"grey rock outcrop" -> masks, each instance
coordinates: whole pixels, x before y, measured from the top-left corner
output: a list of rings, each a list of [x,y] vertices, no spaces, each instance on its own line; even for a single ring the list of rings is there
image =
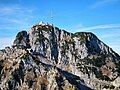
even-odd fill
[[[13,43],[13,47],[6,47],[5,49],[1,50],[0,51],[0,89],[3,90],[93,90],[91,89],[98,90],[109,90],[111,89],[116,90],[120,89],[120,56],[116,53],[109,47],[97,38],[93,33],[87,32],[83,32],[71,33],[53,26],[53,25],[46,24],[41,23],[41,24],[34,25],[29,31],[30,32],[23,31],[19,32],[16,37],[15,41]]]

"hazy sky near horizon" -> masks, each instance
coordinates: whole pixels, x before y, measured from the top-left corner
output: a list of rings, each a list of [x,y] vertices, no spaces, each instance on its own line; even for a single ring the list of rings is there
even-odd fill
[[[4,48],[6,46],[10,46],[12,43],[17,33],[22,30],[29,30],[30,27],[35,24],[40,22],[41,21],[52,23],[60,28],[67,30],[74,33],[75,32],[85,31],[88,32],[92,32],[97,35],[100,40],[101,40],[109,46],[115,51],[119,53],[120,55],[120,0],[0,0],[0,49]],[[51,20],[51,13],[53,17],[53,20]]]

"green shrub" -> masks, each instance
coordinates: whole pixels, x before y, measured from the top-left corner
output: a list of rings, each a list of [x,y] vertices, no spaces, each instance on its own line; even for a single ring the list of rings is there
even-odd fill
[[[29,55],[27,54],[25,54],[20,58],[25,60],[29,59]]]

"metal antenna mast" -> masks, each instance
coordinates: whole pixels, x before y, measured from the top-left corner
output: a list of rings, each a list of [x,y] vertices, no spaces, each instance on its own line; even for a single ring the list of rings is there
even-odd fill
[[[51,23],[53,26],[53,11],[51,9]]]

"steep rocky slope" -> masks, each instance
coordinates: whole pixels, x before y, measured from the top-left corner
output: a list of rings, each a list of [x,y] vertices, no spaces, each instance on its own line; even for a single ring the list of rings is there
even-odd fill
[[[44,24],[43,23],[35,25],[29,30],[29,32],[26,31],[22,31],[17,34],[16,38],[13,43],[13,47],[6,47],[5,49],[1,50],[0,51],[0,89],[3,90],[92,90],[90,89],[99,90],[104,90],[102,89],[109,90],[119,90],[120,88],[120,56],[116,53],[109,47],[101,41],[92,33],[87,32],[83,32],[71,33],[48,24]]]

